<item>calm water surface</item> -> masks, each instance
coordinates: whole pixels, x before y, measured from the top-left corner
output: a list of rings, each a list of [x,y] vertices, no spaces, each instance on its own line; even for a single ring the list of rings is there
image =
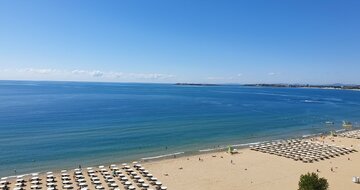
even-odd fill
[[[0,176],[14,175],[14,168],[19,173],[77,167],[79,165],[94,165],[148,157],[178,152],[190,152],[222,145],[247,143],[306,135],[340,128],[342,119],[357,123],[360,119],[360,91],[272,88],[255,88],[236,86],[177,86],[169,84],[86,83],[62,82],[28,82],[0,81]],[[325,121],[333,121],[336,125],[326,126]]]

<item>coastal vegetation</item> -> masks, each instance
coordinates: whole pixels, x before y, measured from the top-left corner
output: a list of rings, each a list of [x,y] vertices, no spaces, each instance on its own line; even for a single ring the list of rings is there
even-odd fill
[[[329,187],[329,185],[326,179],[324,178],[319,178],[319,176],[315,173],[306,173],[308,174],[301,175],[300,178],[299,185],[299,189],[297,190],[327,190]]]

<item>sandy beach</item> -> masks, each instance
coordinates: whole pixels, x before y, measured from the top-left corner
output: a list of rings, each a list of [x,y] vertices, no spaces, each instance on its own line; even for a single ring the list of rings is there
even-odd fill
[[[357,152],[313,163],[305,163],[286,158],[259,152],[248,149],[241,149],[238,154],[231,155],[223,152],[205,154],[197,156],[193,156],[166,160],[143,164],[157,176],[161,176],[163,182],[172,190],[192,189],[201,190],[214,190],[218,189],[229,190],[267,190],[290,189],[297,189],[300,175],[309,172],[317,172],[321,177],[325,177],[328,181],[331,189],[343,189],[352,190],[359,189],[360,185],[352,182],[352,176],[360,176],[359,168],[360,164],[360,153]],[[360,140],[341,137],[327,137],[324,141],[330,144],[343,145],[347,147],[353,146],[356,150],[360,150]],[[204,160],[199,162],[199,157]]]
[[[305,163],[287,158],[255,151],[247,148],[238,150],[238,154],[231,154],[224,152],[217,152],[148,162],[141,163],[142,167],[146,168],[149,172],[171,190],[181,190],[185,189],[204,190],[220,189],[229,190],[260,190],[297,189],[300,175],[309,172],[315,172],[327,179],[330,185],[330,189],[343,189],[352,190],[359,189],[360,185],[352,182],[352,176],[360,176],[360,172],[358,171],[360,160],[360,152],[356,152],[312,163]],[[360,140],[342,137],[317,137],[315,141],[329,144],[355,148],[353,149],[360,150]],[[98,167],[93,167],[95,171],[105,189],[114,189],[107,186],[106,177]],[[82,173],[89,189],[96,189],[87,172],[88,170],[83,168]],[[77,186],[74,170],[69,170],[71,185],[75,189],[81,189]],[[120,169],[125,176],[134,185],[135,189],[141,189],[131,177],[130,173],[127,173],[125,169]],[[146,176],[134,167],[134,164],[129,163],[129,165],[146,183],[150,183]],[[54,175],[57,182],[55,182],[58,188],[63,186],[60,172],[55,172]],[[40,174],[39,176],[42,180],[40,185],[42,189],[46,189],[46,174]],[[119,177],[114,177],[115,183],[118,184],[120,189],[125,189]],[[25,189],[30,189],[31,185],[30,180],[31,176],[25,176],[26,185]],[[15,179],[10,179],[10,190],[15,187]],[[113,175],[112,171],[110,166],[105,166],[105,170]],[[156,185],[150,185],[150,188],[156,189]],[[121,163],[116,166],[122,168]]]

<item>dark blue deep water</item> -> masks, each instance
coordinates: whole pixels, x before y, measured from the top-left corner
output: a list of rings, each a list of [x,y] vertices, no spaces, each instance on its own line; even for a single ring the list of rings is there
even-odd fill
[[[342,120],[349,120],[356,124],[360,119],[360,91],[275,88],[256,88],[236,86],[177,86],[169,84],[86,83],[64,82],[42,82],[0,81],[0,176],[14,175],[14,168],[19,173],[24,173],[76,167],[80,164],[85,165],[103,164],[179,152],[192,152],[220,145],[239,144],[306,135],[327,131],[333,128],[340,129]],[[336,122],[333,126],[325,126],[326,121]]]

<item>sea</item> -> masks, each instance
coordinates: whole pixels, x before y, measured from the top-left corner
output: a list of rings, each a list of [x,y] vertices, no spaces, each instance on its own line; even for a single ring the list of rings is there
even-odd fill
[[[10,176],[35,172],[56,171],[62,169],[72,169],[80,166],[95,166],[104,164],[128,162],[136,160],[148,161],[159,158],[195,154],[219,149],[232,145],[239,147],[260,142],[291,138],[299,138],[311,135],[324,133],[334,130],[341,130],[342,120],[351,121],[356,128],[360,120],[360,91],[293,88],[277,88],[247,87],[239,85],[193,86],[166,84],[112,83],[68,82],[0,81],[0,176]]]

